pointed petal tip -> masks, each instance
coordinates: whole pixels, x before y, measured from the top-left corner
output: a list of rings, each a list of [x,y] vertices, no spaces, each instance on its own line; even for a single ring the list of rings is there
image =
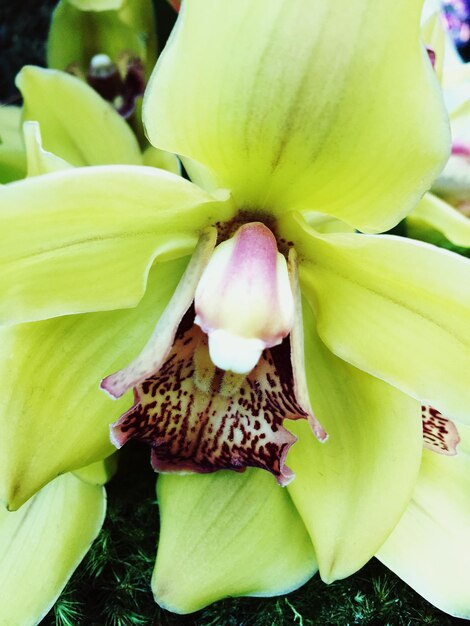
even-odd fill
[[[281,473],[276,479],[278,483],[281,487],[285,487],[289,485],[295,478],[295,474],[289,467],[285,466],[284,466],[281,472]]]
[[[124,394],[127,389],[122,389],[119,383],[117,376],[120,372],[118,372],[107,376],[101,380],[99,388],[107,394],[111,399],[116,400]]]
[[[139,392],[134,388],[134,401],[132,406],[113,423],[109,425],[110,431],[110,439],[112,444],[118,449],[122,448],[127,441],[132,437],[128,427],[126,426],[126,422],[130,416],[132,416],[138,407],[141,399]]]
[[[461,440],[459,432],[453,421],[443,415],[440,411],[428,404],[423,404],[421,407],[422,416],[423,438],[423,444],[425,448],[430,450],[435,453],[446,456],[454,456],[458,454],[457,447]]]
[[[22,481],[15,477],[14,476],[10,482],[6,485],[0,501],[8,512],[14,512],[18,510],[32,497],[38,492],[39,492],[43,485],[35,485],[35,489],[28,480]]]
[[[163,609],[178,615],[187,615],[195,612],[207,606],[208,602],[196,599],[189,599],[188,594],[178,593],[179,585],[166,579],[160,582],[157,575],[157,582],[152,584],[154,601]]]
[[[126,442],[126,440],[123,440],[122,434],[118,428],[117,427],[117,421],[115,424],[111,424],[109,428],[110,428],[110,440],[111,442],[118,450],[122,448],[122,447]]]
[[[316,418],[313,413],[309,413],[307,420],[312,431],[316,438],[320,443],[325,443],[329,439],[329,435],[324,429]]]

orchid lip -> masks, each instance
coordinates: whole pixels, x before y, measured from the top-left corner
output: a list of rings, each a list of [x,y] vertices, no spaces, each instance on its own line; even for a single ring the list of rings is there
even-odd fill
[[[222,469],[243,471],[248,467],[258,467],[271,472],[283,487],[295,477],[284,463],[289,449],[296,439],[283,425],[285,419],[307,419],[316,437],[321,441],[326,441],[326,434],[317,421],[310,406],[305,380],[300,295],[297,278],[295,252],[291,250],[288,261],[278,252],[276,240],[270,230],[260,222],[241,226],[233,238],[214,248],[215,234],[213,230],[203,235],[173,298],[160,319],[150,340],[139,357],[125,369],[104,379],[100,386],[112,396],[119,397],[129,388],[134,387],[134,404],[111,428],[111,441],[119,448],[131,437],[149,443],[152,449],[152,466],[159,472],[211,472]],[[245,247],[248,242],[255,245],[255,249]]]

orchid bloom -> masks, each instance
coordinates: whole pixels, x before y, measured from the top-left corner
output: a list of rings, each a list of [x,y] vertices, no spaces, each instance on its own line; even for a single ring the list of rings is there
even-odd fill
[[[137,98],[142,95],[157,56],[153,6],[151,0],[60,0],[53,14],[47,45],[47,57],[49,67],[70,72],[85,80],[105,99],[111,102],[122,116],[128,119],[134,112]]]
[[[447,159],[448,128],[436,78],[419,36],[420,0],[356,0],[346,5],[340,0],[190,0],[182,6],[175,31],[153,73],[143,105],[147,133],[154,146],[180,155],[193,182],[163,171],[136,165],[72,168],[10,184],[0,189],[2,361],[3,436],[0,440],[0,492],[10,509],[18,508],[56,476],[107,457],[115,448],[108,436],[113,413],[112,441],[120,446],[130,436],[150,442],[153,466],[162,471],[158,481],[161,533],[152,587],[160,605],[185,614],[227,595],[271,595],[295,589],[318,570],[326,583],[354,572],[376,553],[429,600],[448,612],[468,617],[468,471],[470,391],[466,373],[470,365],[470,261],[427,244],[374,233],[390,229],[412,209]],[[118,400],[114,406],[98,388],[98,380]],[[133,387],[134,402],[124,394]]]

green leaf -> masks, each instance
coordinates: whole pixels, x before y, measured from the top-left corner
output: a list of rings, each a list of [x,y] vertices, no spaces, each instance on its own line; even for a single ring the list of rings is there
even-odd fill
[[[109,440],[109,425],[133,403],[129,394],[114,404],[99,388],[99,382],[104,376],[124,366],[138,354],[150,335],[156,322],[173,294],[186,265],[187,258],[158,264],[151,270],[146,296],[136,308],[128,310],[61,317],[41,322],[20,325],[0,330],[0,417],[2,432],[0,440],[0,498],[11,508],[17,508],[45,484],[59,474],[80,468],[109,456],[116,450]]]
[[[279,214],[289,210],[317,210],[337,217],[364,231],[389,230],[412,208],[440,171],[448,155],[449,131],[439,86],[420,38],[420,13],[423,0],[357,0],[351,4],[340,0],[236,0],[207,0],[183,5],[176,28],[149,83],[144,102],[144,121],[150,141],[157,147],[185,156],[209,169],[217,185],[232,189],[237,205]],[[206,174],[199,179],[208,184]]]
[[[418,474],[422,448],[421,408],[418,402],[387,384],[355,368],[333,355],[319,339],[316,329],[316,320],[308,304],[304,302],[305,358],[307,379],[311,402],[315,415],[330,436],[326,442],[320,444],[305,421],[289,423],[288,428],[299,437],[288,453],[287,463],[297,476],[287,488],[309,531],[316,553],[322,578],[326,583],[352,574],[371,558],[398,521],[408,502]]]
[[[286,593],[298,587],[314,574],[317,568],[312,546],[305,528],[292,503],[286,490],[280,487],[272,476],[262,470],[250,469],[243,474],[223,470],[213,474],[180,476],[173,474],[161,475],[157,482],[161,521],[161,531],[152,585],[156,601],[164,608],[179,613],[190,613],[226,596],[268,596]]]
[[[461,438],[456,457],[444,456],[425,450],[420,475],[411,503],[391,536],[380,549],[377,556],[382,562],[425,598],[440,609],[456,617],[470,619],[470,596],[469,592],[470,572],[470,428],[461,424],[457,424]]]
[[[104,488],[86,484],[69,474],[58,478],[48,485],[16,512],[10,512],[0,509],[0,589],[1,623],[6,626],[38,624],[55,602],[69,578],[85,555],[100,529],[104,519],[106,504]]]
[[[0,189],[0,230],[2,237],[0,256],[0,323],[13,323],[42,319],[58,315],[135,306],[144,294],[148,270],[155,258],[162,260],[187,254],[195,247],[199,230],[208,224],[231,217],[234,211],[228,202],[219,201],[182,178],[161,170],[142,166],[110,166],[72,169],[7,185]],[[222,193],[219,198],[226,200],[227,194]]]

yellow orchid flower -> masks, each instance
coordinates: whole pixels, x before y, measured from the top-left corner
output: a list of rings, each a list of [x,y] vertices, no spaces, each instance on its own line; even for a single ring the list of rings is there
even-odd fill
[[[131,436],[151,442],[154,466],[164,471],[158,482],[162,529],[152,586],[158,602],[176,612],[190,612],[227,595],[270,595],[294,589],[318,570],[327,583],[354,572],[382,547],[414,500],[422,507],[427,495],[415,490],[423,449],[422,405],[434,407],[424,421],[425,444],[458,455],[434,457],[461,463],[469,419],[470,393],[466,373],[470,364],[470,261],[430,245],[375,233],[391,228],[417,203],[447,159],[448,129],[437,81],[419,35],[421,0],[354,1],[347,6],[340,0],[190,0],[184,4],[174,33],[157,66],[146,94],[143,115],[148,135],[154,146],[180,155],[194,183],[167,172],[134,164],[69,169],[11,184],[0,188],[2,367],[3,436],[0,440],[0,494],[10,508],[18,508],[57,475],[105,458],[115,449],[109,440],[109,423],[125,412],[111,430],[118,446]],[[446,568],[445,586],[436,570],[419,577],[421,564],[409,559],[407,579],[426,597],[449,613],[470,615],[462,566]],[[457,464],[452,516],[441,519],[452,524],[460,544],[468,510]],[[319,213],[340,220],[362,233],[312,227]],[[125,395],[113,406],[96,384],[104,377],[103,387],[115,397],[134,387],[136,404]],[[438,526],[426,528],[427,537],[440,539]],[[158,399],[166,426],[154,411]]]

